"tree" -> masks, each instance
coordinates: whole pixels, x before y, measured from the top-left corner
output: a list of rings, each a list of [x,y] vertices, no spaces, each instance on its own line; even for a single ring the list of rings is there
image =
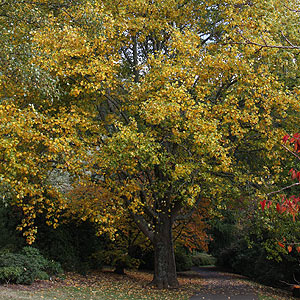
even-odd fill
[[[207,199],[202,199],[201,205],[199,205],[192,215],[188,220],[184,220],[180,222],[176,222],[176,223],[173,229],[173,234],[175,241],[179,245],[183,246],[191,252],[194,250],[201,251],[208,251],[208,246],[210,239],[207,233],[210,227],[208,224],[208,220],[209,220],[211,216],[209,212],[210,207],[208,205],[210,204]]]
[[[298,1],[267,2],[262,6],[263,18],[259,19],[253,19],[253,25],[247,29],[240,20],[236,28],[237,35],[231,35],[229,39],[231,43],[248,45],[257,49],[256,51],[266,51],[276,57],[277,64],[273,67],[278,76],[279,80],[284,82],[290,94],[294,94],[297,99],[299,92],[299,51],[300,47],[298,27],[300,9]],[[260,201],[262,210],[269,208],[274,204],[276,209],[279,214],[287,214],[292,216],[294,223],[299,210],[299,197],[294,195],[288,196],[284,193],[292,189],[298,194],[299,190],[294,188],[299,185],[300,173],[292,167],[289,172],[292,179],[298,181],[290,185],[285,178],[275,186],[268,183],[268,187],[272,192],[266,192],[267,199]],[[286,160],[285,167],[289,168],[290,164],[298,163],[300,158],[298,154],[300,149],[299,133],[296,133],[291,136],[289,134],[285,135],[280,143],[283,148],[290,153],[294,161]],[[299,122],[299,117],[296,111],[290,111],[289,114],[293,116],[294,122]],[[290,243],[284,238],[286,244],[288,244],[288,252],[292,251],[292,244],[299,244],[294,242]],[[268,200],[276,195],[278,198],[274,201]],[[292,130],[287,123],[287,132]],[[279,242],[280,246],[284,247],[284,243]],[[297,247],[297,251],[300,252],[300,247]],[[293,149],[289,146],[293,144]],[[281,178],[286,175],[282,174]]]
[[[124,214],[129,214],[139,228],[153,244],[155,253],[155,267],[153,283],[160,288],[176,287],[178,283],[176,275],[172,230],[176,223],[190,218],[203,199],[218,200],[230,190],[231,198],[240,195],[240,190],[254,186],[264,172],[263,167],[252,165],[253,158],[265,164],[279,159],[272,150],[283,131],[282,127],[288,119],[286,112],[290,109],[297,111],[298,107],[293,97],[288,94],[272,68],[273,62],[266,54],[241,44],[227,44],[227,37],[238,22],[233,18],[237,13],[246,26],[252,27],[249,11],[256,15],[262,10],[251,3],[240,5],[239,0],[221,4],[217,1],[172,0],[160,1],[120,0],[82,1],[76,5],[71,1],[63,4],[58,1],[55,5],[49,0],[49,6],[53,8],[44,20],[44,25],[31,31],[33,55],[32,62],[59,82],[60,96],[34,108],[43,115],[49,130],[42,136],[52,141],[50,130],[53,119],[61,125],[74,111],[79,115],[67,123],[54,137],[62,159],[50,167],[82,171],[77,184],[85,185],[94,184],[99,190],[99,196],[89,200],[97,210],[91,214],[87,209],[86,219],[90,217],[100,226],[114,228]],[[102,207],[102,195],[110,195],[109,204]],[[69,198],[65,197],[64,208],[75,207]],[[23,206],[27,196],[16,191],[17,196],[23,198],[19,205]],[[11,134],[3,133],[1,139],[10,138]],[[258,172],[249,173],[249,165]],[[13,161],[11,169],[16,170],[17,165]],[[64,147],[58,146],[59,141],[63,141]],[[40,7],[38,1],[33,6]],[[40,163],[38,168],[45,169]],[[32,103],[39,102],[31,98]],[[62,110],[63,116],[57,113]],[[52,153],[48,162],[52,161]]]
[[[277,242],[280,247],[285,248],[285,243],[287,246],[287,251],[290,253],[295,245],[298,252],[300,252],[298,232],[294,229],[297,228],[296,218],[299,216],[299,208],[300,197],[298,196],[299,190],[297,187],[300,183],[300,172],[293,168],[292,167],[289,172],[294,183],[288,185],[284,184],[278,190],[274,190],[267,194],[267,199],[265,199],[260,202],[262,211],[269,216],[270,212],[266,213],[265,209],[272,210],[277,213],[276,221],[281,225],[276,228],[281,228],[280,232],[281,234],[279,241]],[[300,151],[300,135],[297,133],[291,136],[286,134],[283,138],[283,142],[282,146],[292,155],[293,159],[292,161],[293,165],[299,163],[300,158],[298,154]],[[286,216],[292,216],[293,223],[288,217]],[[291,194],[291,190],[293,195],[289,196],[287,193]],[[294,147],[290,147],[291,144]],[[274,212],[273,214],[273,220],[274,218]]]
[[[33,243],[37,229],[34,223],[37,214],[45,214],[48,223],[57,227],[58,217],[66,206],[62,201],[62,191],[51,182],[51,178],[68,170],[70,175],[76,175],[76,159],[85,157],[83,136],[78,135],[79,130],[84,133],[87,127],[87,119],[81,115],[81,111],[74,106],[64,107],[58,105],[58,100],[61,96],[57,80],[48,71],[41,68],[33,61],[35,54],[32,45],[32,32],[44,26],[45,17],[53,7],[46,6],[42,3],[26,3],[22,1],[15,0],[11,1],[2,1],[0,8],[0,30],[1,34],[0,53],[0,58],[2,62],[0,69],[0,139],[1,143],[0,150],[0,195],[6,205],[16,205],[22,208],[23,221],[17,228],[23,230],[23,234],[29,244]],[[73,136],[71,144],[68,136]],[[54,98],[57,102],[53,106]]]

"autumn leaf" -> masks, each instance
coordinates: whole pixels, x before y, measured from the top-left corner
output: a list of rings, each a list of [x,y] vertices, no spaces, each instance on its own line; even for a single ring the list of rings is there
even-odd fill
[[[266,200],[264,200],[260,202],[262,210],[264,211],[266,203]]]
[[[0,179],[14,191],[13,203],[21,208],[24,218],[18,228],[24,232],[28,242],[33,242],[37,229],[33,223],[39,214],[44,214],[48,224],[54,227],[61,223],[61,215],[95,223],[99,236],[105,232],[113,235],[129,216],[152,243],[154,249],[164,242],[169,254],[159,251],[161,267],[155,266],[155,272],[167,273],[164,266],[175,266],[174,259],[172,233],[174,226],[185,226],[186,222],[205,197],[212,203],[222,203],[229,194],[234,197],[265,176],[264,168],[266,160],[277,165],[273,171],[275,179],[280,173],[281,156],[275,150],[287,123],[292,130],[294,117],[299,111],[297,96],[289,92],[278,73],[282,68],[279,58],[250,45],[245,46],[238,29],[241,25],[245,34],[255,31],[252,36],[261,37],[260,31],[269,32],[273,27],[269,24],[260,22],[265,19],[263,5],[230,5],[226,2],[204,1],[178,1],[173,0],[155,1],[119,0],[82,1],[76,5],[68,4],[54,8],[45,0],[44,5],[30,4],[12,5],[23,18],[22,7],[30,15],[35,10],[38,16],[30,18],[26,24],[18,14],[13,18],[12,27],[1,35],[1,48],[0,99]],[[71,182],[67,188],[55,185],[48,177],[56,172],[67,174]],[[172,267],[172,274],[159,283],[165,287],[176,284],[176,269]],[[29,46],[23,54],[7,58],[11,52],[3,48],[8,42],[11,50]],[[186,237],[189,245],[193,224]],[[260,203],[263,211],[267,203],[265,199]],[[194,221],[202,225],[202,217]],[[201,229],[198,236],[206,237]],[[295,134],[291,140],[295,141],[299,138]],[[155,278],[162,278],[161,274],[156,274]],[[257,148],[261,157],[257,159]],[[297,142],[295,151],[300,150]],[[5,9],[12,9],[5,3]],[[285,205],[279,211],[287,210]],[[14,25],[19,18],[22,22]]]
[[[284,144],[285,143],[289,140],[290,136],[289,135],[285,135],[282,140],[283,140]]]
[[[281,213],[282,212],[282,208],[278,202],[276,205],[276,208],[277,212]]]

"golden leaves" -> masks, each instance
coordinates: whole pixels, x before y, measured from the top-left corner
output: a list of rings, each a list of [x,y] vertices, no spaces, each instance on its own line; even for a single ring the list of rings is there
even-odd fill
[[[247,158],[236,155],[239,150],[268,149],[269,160],[277,156],[272,151],[289,108],[297,105],[296,100],[286,92],[274,69],[275,62],[265,54],[245,46],[228,42],[231,29],[240,26],[246,33],[266,31],[269,20],[255,21],[260,12],[240,1],[230,1],[226,5],[212,1],[196,1],[174,0],[158,1],[124,0],[118,1],[105,0],[101,1],[86,1],[75,6],[70,5],[46,16],[43,25],[31,32],[33,38],[31,63],[56,78],[61,92],[59,99],[53,102],[50,98],[42,101],[35,95],[29,95],[27,103],[35,104],[30,108],[21,106],[21,101],[0,103],[0,155],[4,162],[0,167],[0,173],[15,192],[19,205],[27,207],[24,213],[34,218],[29,207],[46,212],[49,224],[55,226],[59,221],[54,215],[68,206],[71,212],[82,220],[90,219],[101,227],[111,229],[124,213],[123,204],[128,201],[127,208],[138,215],[145,212],[145,205],[159,213],[166,211],[171,213],[175,202],[182,202],[184,207],[192,207],[201,191],[199,185],[208,186],[207,190],[213,196],[219,195],[222,188],[228,188],[216,174],[224,172],[239,174],[247,164]],[[82,186],[74,188],[75,197],[62,197],[46,180],[53,167],[75,175],[80,174]],[[99,189],[87,179],[92,174],[97,177]],[[234,41],[241,42],[242,38],[234,30]],[[238,179],[245,183],[246,176]],[[27,220],[23,225],[33,225]]]
[[[79,173],[80,169],[79,159],[86,157],[86,153],[83,147],[85,140],[77,135],[79,129],[84,132],[88,123],[87,119],[83,119],[81,114],[74,109],[68,111],[62,108],[54,118],[49,111],[39,112],[32,106],[20,109],[15,103],[4,101],[0,104],[0,140],[1,160],[0,171],[1,185],[7,184],[13,196],[13,204],[22,207],[24,218],[18,229],[23,229],[28,242],[33,243],[36,230],[34,226],[34,220],[37,214],[44,212],[48,219],[48,223],[57,227],[59,213],[65,209],[62,194],[48,182],[49,174],[55,169],[66,170],[70,173],[75,174]]]

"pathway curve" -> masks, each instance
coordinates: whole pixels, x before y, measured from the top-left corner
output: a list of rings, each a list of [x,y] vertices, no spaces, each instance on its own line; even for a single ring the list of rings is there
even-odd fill
[[[220,271],[214,267],[194,267],[193,270],[197,272],[204,280],[201,290],[194,295],[190,300],[230,300],[258,300],[257,292],[254,286],[249,283],[245,281],[245,277],[239,275],[228,273],[224,273]]]

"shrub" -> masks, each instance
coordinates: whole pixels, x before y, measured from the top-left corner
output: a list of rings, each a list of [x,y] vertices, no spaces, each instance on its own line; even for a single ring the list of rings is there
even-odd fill
[[[52,261],[47,260],[40,254],[39,250],[31,247],[24,247],[20,253],[13,253],[5,252],[0,255],[0,282],[4,283],[31,284],[34,280],[38,279],[43,280],[49,279],[50,275],[57,275],[63,272],[59,264]]]
[[[6,200],[7,193],[3,193],[3,187],[0,183],[0,241],[0,251],[6,249],[9,251],[17,251],[21,249],[25,244],[25,240],[20,232],[16,231],[16,226],[20,223],[21,219],[21,215],[17,208],[4,203],[3,196]]]
[[[63,273],[63,271],[62,267],[60,263],[53,260],[47,260],[47,264],[45,268],[46,273],[50,275],[58,275]]]
[[[95,252],[92,256],[95,262],[95,266],[101,267],[105,264],[115,267],[117,273],[123,274],[125,268],[131,268],[135,269],[139,267],[140,263],[140,260],[132,257],[127,253],[122,250],[118,249],[114,249],[112,250],[102,250]]]
[[[92,268],[95,270],[101,270],[106,263],[105,261],[105,257],[103,253],[103,251],[99,250],[91,255]]]
[[[281,285],[282,282],[294,282],[294,276],[299,274],[299,266],[296,258],[291,254],[282,256],[282,261],[278,262],[274,260],[267,259],[267,253],[263,245],[258,242],[250,248],[244,239],[239,239],[221,251],[218,256],[217,264],[235,272],[249,277],[265,284],[276,286]]]
[[[56,230],[52,227],[45,225],[45,219],[39,219],[37,225],[39,229],[37,234],[37,238],[35,243],[36,247],[40,249],[41,252],[45,257],[53,259],[61,264],[64,270],[71,271],[76,271],[84,274],[95,263],[93,259],[91,261],[91,255],[97,251],[104,248],[107,241],[105,238],[96,236],[95,228],[89,222],[85,222],[78,224],[72,221],[66,224],[61,224]]]
[[[154,268],[154,250],[151,248],[149,248],[144,251],[143,250],[141,257],[140,255],[141,260],[140,269],[153,270]]]
[[[175,254],[176,270],[180,272],[181,271],[185,271],[190,270],[193,265],[191,256],[187,251],[187,250],[182,247],[178,247],[177,249],[176,247]]]
[[[211,255],[210,255],[206,253],[198,253],[192,256],[192,262],[194,266],[198,266],[198,267],[202,266],[211,265],[215,265],[216,261],[216,258]]]
[[[21,276],[22,272],[23,272],[21,267],[13,266],[9,266],[11,267],[0,267],[0,282],[10,283],[11,282],[16,282],[19,277]]]

